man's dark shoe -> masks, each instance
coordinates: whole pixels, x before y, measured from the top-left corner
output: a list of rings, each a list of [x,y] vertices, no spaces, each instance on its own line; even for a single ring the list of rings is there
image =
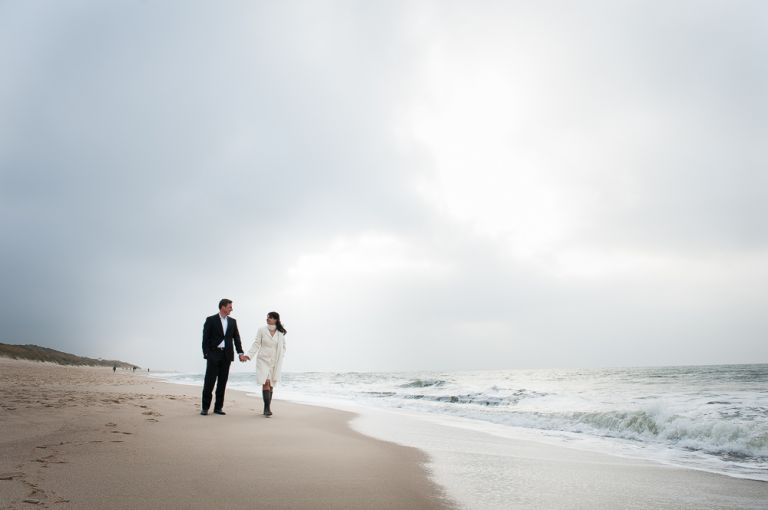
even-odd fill
[[[208,414],[208,410],[204,409],[202,410],[201,410],[200,414],[205,416],[206,415]]]
[[[222,415],[226,415],[226,413],[222,410],[218,409],[220,410],[213,410],[214,414]]]

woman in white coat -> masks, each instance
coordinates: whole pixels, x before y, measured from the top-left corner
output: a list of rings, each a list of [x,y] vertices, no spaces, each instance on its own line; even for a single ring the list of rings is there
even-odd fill
[[[285,336],[287,332],[281,323],[279,313],[272,311],[267,316],[267,326],[260,328],[252,345],[245,357],[246,361],[256,358],[256,372],[257,380],[262,386],[262,392],[264,404],[264,416],[272,416],[270,407],[274,385],[280,380],[282,364],[286,349]]]

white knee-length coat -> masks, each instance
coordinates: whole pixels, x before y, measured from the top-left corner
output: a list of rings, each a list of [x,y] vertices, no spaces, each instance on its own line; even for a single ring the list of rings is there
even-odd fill
[[[285,335],[276,330],[273,337],[266,325],[258,330],[256,337],[251,347],[247,353],[248,357],[255,360],[256,364],[256,373],[258,384],[263,385],[268,378],[273,386],[279,381],[281,373],[282,364],[286,350]]]

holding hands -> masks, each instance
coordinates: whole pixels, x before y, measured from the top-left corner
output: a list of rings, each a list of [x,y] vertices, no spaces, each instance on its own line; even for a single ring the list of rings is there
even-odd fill
[[[251,358],[248,356],[244,354],[240,354],[239,356],[239,360],[242,362],[245,362],[250,361]]]

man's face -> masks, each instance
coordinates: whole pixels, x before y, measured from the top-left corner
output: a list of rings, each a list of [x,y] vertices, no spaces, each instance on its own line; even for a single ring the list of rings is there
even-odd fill
[[[231,313],[233,309],[233,305],[230,303],[219,309],[222,316],[226,317],[227,316]]]

